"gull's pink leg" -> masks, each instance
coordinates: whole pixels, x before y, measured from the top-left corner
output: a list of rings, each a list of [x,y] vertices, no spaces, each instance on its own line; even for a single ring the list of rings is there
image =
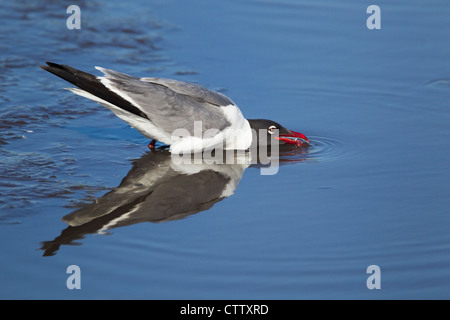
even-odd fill
[[[150,149],[154,149],[155,147],[155,145],[157,141],[158,140],[154,139],[149,143],[148,148]]]

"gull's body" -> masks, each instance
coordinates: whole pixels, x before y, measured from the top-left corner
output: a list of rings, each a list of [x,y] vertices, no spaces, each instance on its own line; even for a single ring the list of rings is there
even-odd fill
[[[273,134],[272,130],[277,128],[280,141],[301,145],[304,141],[308,141],[304,135],[286,129],[277,123],[269,120],[247,120],[234,102],[223,94],[207,89],[195,84],[168,79],[158,78],[139,78],[131,76],[112,70],[96,67],[104,75],[98,77],[64,65],[47,62],[42,68],[77,86],[69,89],[74,93],[104,105],[122,119],[138,130],[145,136],[153,140],[150,146],[154,146],[154,141],[159,141],[170,146],[170,151],[175,153],[200,152],[206,149],[222,148],[226,149],[247,150],[254,143],[252,129],[261,129],[268,130],[269,134]]]

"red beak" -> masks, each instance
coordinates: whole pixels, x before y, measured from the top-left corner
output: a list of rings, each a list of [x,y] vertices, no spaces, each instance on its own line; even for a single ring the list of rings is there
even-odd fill
[[[304,134],[297,132],[291,130],[289,134],[283,134],[276,137],[274,138],[276,139],[284,142],[287,144],[294,144],[300,146],[307,144],[309,144],[309,140]]]

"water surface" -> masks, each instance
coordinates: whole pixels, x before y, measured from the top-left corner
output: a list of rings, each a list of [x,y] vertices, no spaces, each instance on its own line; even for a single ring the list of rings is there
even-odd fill
[[[449,173],[450,29],[449,21],[450,7],[446,1],[378,3],[382,11],[381,30],[366,29],[366,8],[373,3],[357,1],[213,1],[198,0],[189,2],[173,0],[123,4],[118,1],[78,2],[82,12],[81,30],[66,29],[67,9],[56,1],[13,1],[0,4],[1,29],[0,46],[0,237],[2,254],[0,298],[36,299],[126,299],[446,299],[450,298]],[[151,154],[146,147],[148,141],[105,108],[62,89],[69,85],[37,67],[46,61],[65,63],[97,75],[96,65],[138,76],[159,76],[194,82],[229,95],[249,118],[270,118],[311,138],[311,148],[284,152],[277,175],[262,175],[260,166],[246,166],[184,169],[171,167],[164,152]],[[66,268],[74,263],[82,269],[82,290],[68,290]],[[381,290],[369,290],[366,285],[368,265],[378,265],[381,270]]]

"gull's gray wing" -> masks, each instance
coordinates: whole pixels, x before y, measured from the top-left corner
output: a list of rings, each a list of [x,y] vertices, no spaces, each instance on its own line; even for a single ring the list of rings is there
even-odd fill
[[[223,94],[212,90],[207,89],[199,85],[192,83],[180,81],[172,79],[160,78],[152,78],[148,77],[139,79],[143,81],[154,84],[158,84],[166,87],[180,94],[196,97],[201,100],[214,105],[219,106],[235,105],[233,101],[229,98]]]
[[[201,121],[203,132],[209,129],[215,129],[222,130],[230,126],[230,122],[225,117],[221,107],[234,104],[230,99],[220,93],[212,91],[191,83],[159,78],[138,78],[115,71],[98,67],[96,68],[106,75],[98,78],[104,86],[130,103],[144,113],[153,124],[159,129],[170,135],[175,130],[181,128],[186,129],[194,136],[194,121]]]

